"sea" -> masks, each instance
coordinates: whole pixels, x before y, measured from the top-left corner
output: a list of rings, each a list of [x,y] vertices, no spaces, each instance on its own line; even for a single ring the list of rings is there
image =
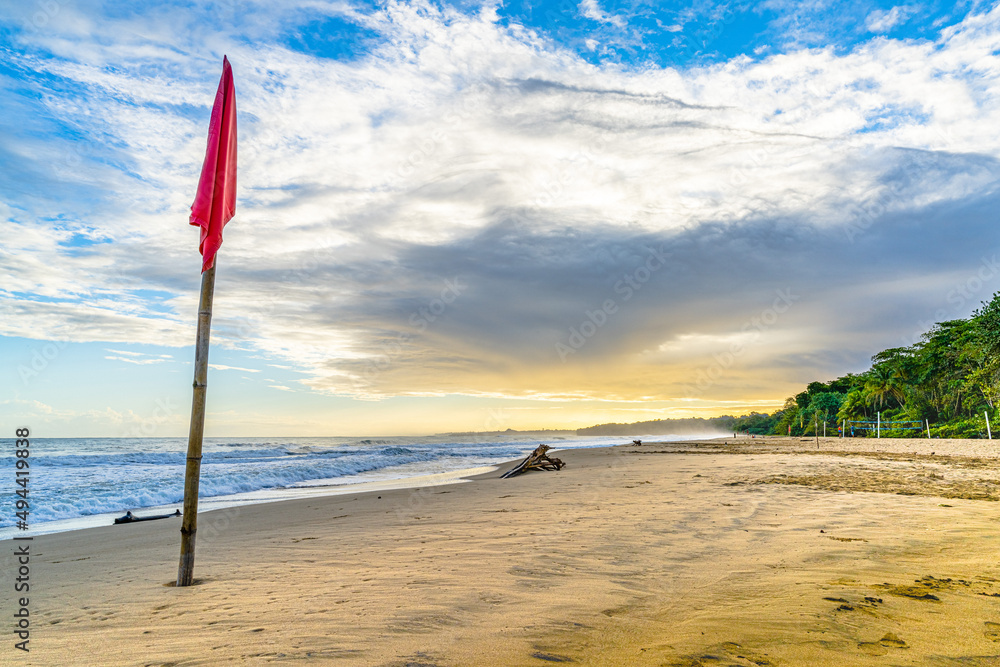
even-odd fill
[[[523,457],[543,442],[557,449],[596,447],[629,443],[634,438],[660,441],[681,440],[691,436],[557,436],[523,432],[515,433],[444,435],[417,437],[373,437],[205,438],[199,492],[199,512],[258,503],[377,489],[416,487],[463,482],[462,476],[491,470],[503,462]],[[182,506],[187,438],[31,438],[28,458],[27,493],[17,496],[16,457],[5,457],[7,497],[0,519],[0,540],[112,524],[114,519],[131,510],[137,517],[170,513]],[[14,453],[14,440],[2,440],[4,451]]]

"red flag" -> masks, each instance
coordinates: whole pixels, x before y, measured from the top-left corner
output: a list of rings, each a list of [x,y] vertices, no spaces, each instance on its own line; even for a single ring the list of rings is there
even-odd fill
[[[202,273],[213,267],[215,256],[222,243],[222,232],[225,225],[235,214],[237,174],[237,130],[235,93],[232,70],[228,60],[224,55],[223,70],[212,112],[208,135],[207,148],[195,200],[191,207],[190,224],[201,227],[200,251],[203,257]]]

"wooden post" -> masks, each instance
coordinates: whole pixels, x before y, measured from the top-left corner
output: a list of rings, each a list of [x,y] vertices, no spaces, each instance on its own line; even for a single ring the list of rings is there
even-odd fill
[[[178,574],[176,583],[178,587],[192,585],[193,577],[198,499],[205,415],[208,363],[212,309],[216,270],[214,266],[203,273],[199,306],[193,389],[193,397],[185,477],[184,498],[181,534],[181,549]]]

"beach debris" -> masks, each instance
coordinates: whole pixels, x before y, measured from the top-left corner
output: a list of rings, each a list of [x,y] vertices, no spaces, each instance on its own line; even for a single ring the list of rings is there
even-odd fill
[[[541,444],[528,456],[516,466],[500,477],[503,479],[509,478],[529,470],[560,470],[565,464],[560,459],[547,457],[546,453],[551,447],[547,445]]]
[[[638,439],[634,440],[633,441],[633,445],[638,445],[636,446],[642,445],[642,441]]]
[[[124,516],[114,519],[114,524],[123,524],[135,522],[155,520],[181,516],[181,512],[178,508],[174,513],[151,516],[143,517],[134,516],[131,511],[127,511]]]

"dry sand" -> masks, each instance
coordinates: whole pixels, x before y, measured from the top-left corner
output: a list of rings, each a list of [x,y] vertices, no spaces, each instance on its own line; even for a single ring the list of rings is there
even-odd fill
[[[15,637],[5,631],[0,663],[30,665],[199,665],[297,663],[345,665],[799,665],[1000,665],[1000,503],[1000,460],[993,444],[980,441],[821,440],[777,439],[729,440],[563,451],[566,469],[499,480],[499,471],[460,485],[309,499],[210,512],[200,516],[195,586],[181,590],[168,585],[176,573],[179,519],[39,536],[32,541],[30,655],[13,649]],[[13,610],[9,593],[2,609],[9,626]]]

